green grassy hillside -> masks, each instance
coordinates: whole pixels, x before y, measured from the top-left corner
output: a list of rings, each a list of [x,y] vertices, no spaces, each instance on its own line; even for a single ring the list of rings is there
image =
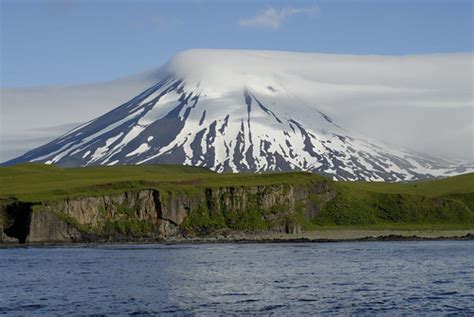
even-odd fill
[[[369,182],[346,182],[345,184],[350,187],[353,188],[361,189],[373,192],[399,194],[413,194],[429,196],[433,197],[438,196],[445,196],[453,194],[457,194],[474,193],[474,173],[470,173],[457,176],[435,180],[418,181],[406,183],[391,183]]]
[[[132,189],[147,188],[171,188],[191,190],[196,187],[235,186],[243,186],[281,184],[294,184],[316,180],[327,181],[324,177],[314,174],[300,172],[296,173],[240,174],[218,174],[202,168],[168,165],[148,165],[107,167],[61,168],[55,166],[29,163],[10,167],[0,167],[0,197],[14,196],[22,200],[37,201],[61,199],[65,197],[95,195]]]
[[[31,164],[23,164],[11,167],[0,167],[0,198],[13,197],[21,201],[36,202],[60,200],[67,197],[94,196],[137,189],[148,188],[171,191],[175,190],[191,192],[211,187],[230,187],[282,184],[311,184],[323,182],[334,188],[335,195],[313,219],[300,219],[304,228],[353,226],[360,227],[392,227],[417,226],[474,228],[474,173],[444,179],[406,183],[334,182],[324,177],[314,174],[300,172],[295,173],[243,174],[217,174],[204,169],[180,166],[160,165],[78,168],[61,168],[54,166]],[[319,197],[310,197],[317,204]],[[187,220],[187,226],[191,220],[201,221],[195,218]],[[248,223],[242,226],[249,227]]]

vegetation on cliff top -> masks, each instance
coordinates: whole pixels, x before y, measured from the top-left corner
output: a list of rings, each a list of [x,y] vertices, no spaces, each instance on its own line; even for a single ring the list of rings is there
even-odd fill
[[[276,184],[295,184],[313,181],[330,181],[324,177],[314,174],[304,172],[255,174],[251,173],[230,174],[218,174],[203,168],[169,165],[143,165],[108,167],[62,168],[56,166],[28,163],[9,167],[0,167],[0,197],[7,197],[12,196],[21,200],[36,201],[48,201],[60,199],[67,197],[94,196],[119,192],[126,190],[136,190],[146,188],[186,190],[192,190],[196,188],[211,187],[271,185]]]

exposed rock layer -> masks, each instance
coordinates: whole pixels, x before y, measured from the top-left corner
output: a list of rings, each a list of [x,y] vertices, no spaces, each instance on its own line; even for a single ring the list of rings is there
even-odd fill
[[[71,198],[53,202],[31,203],[20,202],[13,198],[1,201],[0,208],[0,243],[13,241],[23,243],[101,241],[106,240],[111,241],[142,238],[155,239],[164,239],[181,235],[200,233],[189,229],[198,229],[203,226],[189,221],[184,231],[182,225],[192,212],[206,212],[206,219],[221,219],[221,227],[236,227],[244,225],[248,229],[254,229],[248,220],[237,220],[228,216],[229,214],[244,215],[249,212],[256,212],[259,223],[263,223],[266,230],[291,233],[298,233],[301,229],[300,224],[293,220],[295,215],[310,219],[317,215],[322,206],[335,196],[335,192],[326,182],[308,185],[272,185],[262,186],[202,188],[191,191],[179,191],[148,189],[98,196]],[[320,199],[309,199],[316,194]]]

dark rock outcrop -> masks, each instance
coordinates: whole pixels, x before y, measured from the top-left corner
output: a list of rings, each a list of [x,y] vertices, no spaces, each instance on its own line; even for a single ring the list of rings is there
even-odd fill
[[[226,220],[229,213],[244,214],[249,211],[258,211],[257,215],[269,230],[291,233],[300,233],[302,224],[294,220],[296,215],[305,219],[312,219],[328,201],[335,197],[335,191],[326,183],[314,183],[316,184],[294,185],[283,184],[277,185],[234,187],[213,187],[183,191],[149,189],[97,196],[68,198],[60,201],[35,203],[21,202],[15,199],[3,200],[0,206],[0,226],[1,232],[0,243],[15,241],[22,243],[101,241],[112,241],[124,238],[128,240],[147,239],[164,239],[184,234],[181,226],[193,211],[204,207],[209,217],[220,217],[224,219],[220,226],[233,227],[235,220]],[[188,220],[188,224],[195,225]]]

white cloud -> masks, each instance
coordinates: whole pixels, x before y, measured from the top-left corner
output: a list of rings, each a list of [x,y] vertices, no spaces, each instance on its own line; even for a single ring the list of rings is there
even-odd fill
[[[250,27],[260,27],[271,28],[276,29],[280,27],[283,22],[293,15],[302,14],[309,16],[315,16],[320,13],[320,8],[316,5],[305,7],[287,7],[279,9],[272,7],[266,9],[258,15],[252,18],[246,19],[242,19],[238,22],[241,26]]]
[[[36,147],[44,144],[58,137],[80,123],[86,122],[111,110],[156,83],[156,72],[152,71],[138,75],[103,83],[74,86],[58,86],[31,88],[0,88],[0,163],[7,160],[20,155]]]

